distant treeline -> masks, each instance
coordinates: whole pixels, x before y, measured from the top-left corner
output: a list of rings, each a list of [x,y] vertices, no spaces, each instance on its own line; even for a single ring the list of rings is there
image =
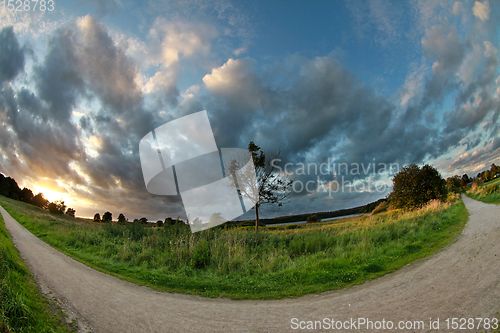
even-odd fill
[[[387,200],[384,198],[371,203],[361,206],[345,209],[340,210],[323,212],[302,214],[272,218],[273,219],[260,219],[261,225],[269,225],[285,223],[291,223],[305,221],[312,215],[316,216],[320,219],[334,218],[352,215],[365,214],[370,213],[382,202]],[[252,226],[255,220],[247,220],[243,221],[231,221],[227,223],[231,225],[245,226],[247,224]]]
[[[116,221],[120,224],[126,224],[131,223],[136,224],[140,224],[148,226],[152,226],[156,225],[157,227],[161,227],[164,225],[168,226],[180,224],[184,224],[186,223],[179,218],[173,219],[170,217],[165,218],[165,220],[159,220],[155,222],[154,221],[150,221],[145,217],[131,221],[128,220],[123,213],[120,213]],[[94,214],[93,222],[101,222],[106,223],[113,222],[112,212],[107,211],[101,217],[99,213]]]
[[[70,216],[75,217],[75,210],[72,208],[66,208],[63,201],[59,201],[51,202],[44,197],[43,193],[39,193],[36,195],[34,195],[31,189],[25,187],[22,189],[19,187],[15,179],[10,177],[6,177],[0,173],[0,195],[16,200],[22,201],[33,205],[41,208],[48,209],[51,213],[58,214],[63,214],[65,213]]]

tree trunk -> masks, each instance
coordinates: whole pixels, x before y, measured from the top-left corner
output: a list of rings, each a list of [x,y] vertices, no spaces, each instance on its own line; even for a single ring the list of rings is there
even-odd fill
[[[255,206],[256,219],[255,222],[256,220],[255,229],[255,233],[257,233],[258,232],[259,220],[258,210],[259,206],[257,203]]]

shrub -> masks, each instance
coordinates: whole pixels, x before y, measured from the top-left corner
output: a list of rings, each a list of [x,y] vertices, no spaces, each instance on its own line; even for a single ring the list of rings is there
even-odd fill
[[[191,256],[194,268],[202,268],[208,265],[210,261],[210,249],[209,242],[205,239],[201,239],[194,247]]]
[[[66,212],[66,215],[73,217],[75,217],[75,213],[76,213],[75,209],[71,208],[68,208]]]
[[[311,215],[307,217],[306,222],[309,223],[319,222],[322,220],[315,214],[313,215]]]
[[[49,203],[47,207],[50,212],[54,214],[64,214],[65,210],[66,210],[66,206],[65,206],[63,201],[59,200],[59,201]]]
[[[421,207],[431,200],[436,199],[444,201],[447,195],[446,182],[435,168],[429,165],[425,165],[420,169],[415,163],[402,168],[393,178],[393,190],[389,197],[389,202],[397,208],[413,209]]]

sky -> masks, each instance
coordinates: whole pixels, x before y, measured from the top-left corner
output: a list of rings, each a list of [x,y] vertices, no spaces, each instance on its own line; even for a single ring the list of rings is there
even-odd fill
[[[107,211],[132,219],[144,216],[151,220],[186,216],[180,196],[155,196],[146,190],[139,155],[139,140],[160,125],[205,109],[218,147],[246,148],[251,140],[268,152],[280,152],[282,172],[288,172],[294,181],[290,202],[279,209],[270,206],[262,212],[264,217],[341,209],[366,204],[388,195],[393,174],[409,163],[434,165],[444,177],[467,173],[472,176],[500,161],[499,3],[492,1],[306,1],[90,0],[64,1],[54,0],[29,11],[0,8],[0,172],[53,201],[60,199],[76,210],[76,216],[89,217]]]

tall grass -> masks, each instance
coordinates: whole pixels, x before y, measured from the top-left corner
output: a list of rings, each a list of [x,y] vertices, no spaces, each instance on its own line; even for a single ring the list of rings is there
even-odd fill
[[[5,228],[2,218],[0,214],[0,332],[69,332],[65,325],[60,322],[58,317],[50,311],[49,304],[43,297],[31,279],[31,275],[22,260],[19,253],[12,243],[10,236]]]
[[[468,190],[466,193],[470,198],[481,201],[487,203],[491,203],[500,204],[500,178],[486,183],[481,186],[474,187]]]
[[[53,246],[91,266],[134,282],[154,287],[158,289],[213,297],[250,298],[254,299],[292,297],[305,294],[346,287],[393,271],[417,259],[429,255],[451,241],[459,234],[467,219],[468,213],[461,201],[454,204],[434,203],[416,212],[392,212],[292,228],[284,227],[263,228],[258,234],[246,228],[233,229],[215,228],[192,234],[187,226],[177,225],[155,229],[132,223],[126,225],[83,223],[67,217],[52,216],[44,211],[1,197],[1,204],[19,221],[36,235]]]

